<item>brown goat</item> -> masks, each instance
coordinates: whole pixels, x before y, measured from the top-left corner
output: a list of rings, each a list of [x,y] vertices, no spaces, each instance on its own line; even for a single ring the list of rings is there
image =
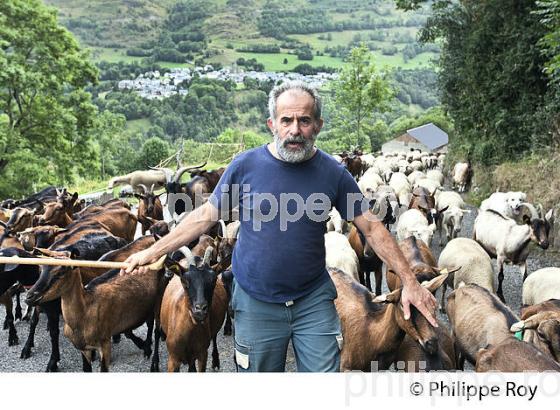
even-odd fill
[[[518,340],[511,336],[496,345],[491,345],[481,349],[477,352],[476,359],[476,372],[488,372],[492,371],[505,372],[529,372],[560,371],[560,365],[548,356],[535,347],[533,344]]]
[[[144,193],[140,194],[135,194],[135,197],[139,199],[138,210],[137,209],[138,220],[141,224],[142,235],[145,235],[146,231],[150,229],[151,224],[145,222],[147,217],[156,220],[163,220],[163,207],[159,196],[153,193],[153,184],[149,191],[143,184],[138,185],[144,189]]]
[[[548,355],[557,362],[560,362],[560,300],[556,299],[552,299],[535,305],[528,306],[523,308],[521,313],[521,321],[513,325],[510,329],[512,332],[523,331],[523,340],[533,344],[540,350]]]
[[[48,248],[55,240],[56,236],[68,231],[66,228],[62,228],[55,226],[45,225],[47,226],[36,226],[17,233],[15,238],[20,242],[24,249],[30,252],[36,247],[43,248]]]
[[[422,241],[413,236],[411,236],[400,242],[399,245],[412,271],[419,282],[428,281],[439,275],[439,270],[437,267],[437,263],[429,247]],[[402,286],[400,278],[392,270],[387,270],[386,277],[388,287],[391,291]]]
[[[227,293],[222,282],[208,264],[213,250],[208,246],[203,261],[197,256],[187,259],[187,269],[178,266],[175,272],[176,276],[171,280],[164,294],[161,309],[161,328],[166,337],[166,341],[168,353],[168,372],[178,372],[182,363],[188,364],[190,371],[205,372],[209,345],[213,341],[212,368],[219,368],[219,357],[216,342],[217,334],[224,321],[228,304]]]
[[[61,270],[51,269],[42,282],[46,285],[40,288],[36,285],[30,292],[43,303],[61,297],[62,305],[62,313],[65,321],[64,334],[82,353],[84,360],[84,371],[91,371],[92,350],[98,350],[101,360],[101,371],[108,371],[111,358],[111,335],[127,332],[141,325],[149,318],[155,316],[158,325],[158,314],[162,295],[167,281],[163,274],[163,270],[120,276],[117,269],[110,271],[92,281],[84,288],[81,268]]]
[[[393,362],[403,338],[407,334],[424,349],[432,355],[438,350],[437,334],[435,330],[418,310],[412,305],[410,320],[405,320],[403,310],[399,306],[402,288],[375,298],[367,289],[353,280],[340,270],[328,270],[337,290],[338,296],[335,301],[336,308],[341,321],[344,342],[341,354],[341,370],[345,371],[350,370],[370,371],[372,362],[376,362],[379,370],[388,369]],[[440,275],[429,282],[421,284],[433,293],[443,282],[448,275]]]
[[[497,345],[510,336],[510,327],[519,320],[515,314],[493,294],[486,289],[474,284],[465,285],[461,283],[447,298],[447,312],[452,328],[452,333],[456,342],[457,362],[459,369],[463,369],[465,358],[474,366],[477,352],[490,344]]]
[[[435,330],[437,337],[439,347],[435,354],[430,355],[413,340],[407,334],[405,337],[398,350],[395,360],[396,369],[408,372],[430,371],[437,370],[456,370],[456,356],[454,342],[450,333],[442,322],[438,320],[438,326]]]
[[[134,240],[134,235],[136,230],[137,218],[132,212],[125,208],[121,208],[111,209],[112,208],[100,212],[87,215],[67,226],[67,229],[71,230],[78,226],[95,222],[105,225],[110,232],[115,235],[130,241]]]

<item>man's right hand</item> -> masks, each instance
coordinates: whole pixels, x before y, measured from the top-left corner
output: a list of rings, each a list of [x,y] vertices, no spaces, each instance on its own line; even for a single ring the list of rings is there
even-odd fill
[[[136,253],[129,256],[125,261],[129,266],[125,269],[121,269],[120,275],[131,274],[144,273],[148,272],[147,265],[156,262],[158,258],[150,248],[141,251]]]

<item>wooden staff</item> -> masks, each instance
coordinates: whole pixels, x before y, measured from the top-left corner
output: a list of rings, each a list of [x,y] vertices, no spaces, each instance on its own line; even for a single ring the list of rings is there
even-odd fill
[[[15,256],[10,257],[0,257],[0,264],[40,265],[59,266],[84,267],[94,268],[115,269],[125,269],[130,266],[125,262],[103,261],[76,260],[72,259],[46,258],[23,258]],[[163,267],[166,256],[166,254],[153,263],[146,266],[153,271],[159,270]]]

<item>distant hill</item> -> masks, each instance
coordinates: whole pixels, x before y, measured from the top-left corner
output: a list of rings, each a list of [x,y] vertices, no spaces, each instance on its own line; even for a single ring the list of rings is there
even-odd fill
[[[98,61],[135,61],[147,58],[168,67],[182,66],[189,64],[239,65],[247,69],[274,71],[288,71],[303,63],[316,67],[339,68],[343,63],[344,57],[351,47],[363,41],[369,46],[378,65],[407,68],[427,67],[439,50],[434,46],[421,46],[416,41],[416,33],[428,16],[422,11],[405,13],[397,10],[393,1],[333,0],[294,0],[288,3],[274,0],[45,0],[46,3],[58,9],[60,21],[78,37],[83,45],[92,49],[93,58]]]

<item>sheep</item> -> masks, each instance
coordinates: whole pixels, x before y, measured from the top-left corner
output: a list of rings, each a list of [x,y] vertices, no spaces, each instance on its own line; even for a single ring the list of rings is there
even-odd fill
[[[450,270],[460,268],[453,274],[449,274],[448,279],[442,286],[440,309],[442,313],[445,312],[445,294],[448,286],[454,289],[462,282],[466,284],[475,284],[487,290],[492,293],[495,293],[495,277],[490,257],[476,241],[466,238],[457,238],[450,241],[442,251],[439,257],[437,266],[441,269],[446,269]]]
[[[333,207],[329,213],[329,219],[327,222],[327,232],[334,231],[343,234],[348,233],[348,225],[347,221],[343,219],[338,211]]]
[[[515,333],[522,332],[522,337],[524,341],[534,344],[537,348],[549,356],[557,362],[560,362],[560,299],[551,299],[538,304],[524,307],[521,313],[521,321],[516,323],[511,326],[510,331]]]
[[[422,240],[426,245],[430,246],[433,235],[436,228],[435,224],[429,225],[425,215],[417,209],[409,209],[400,215],[400,217],[397,223],[397,238],[400,242],[410,236],[414,236],[418,239]]]
[[[495,345],[490,345],[477,351],[475,372],[505,372],[509,373],[516,372],[529,372],[560,371],[560,365],[538,349],[533,345],[510,336],[510,337]]]
[[[463,369],[465,359],[474,365],[476,361],[476,355],[479,350],[491,344],[495,345],[510,337],[510,327],[520,319],[494,295],[487,290],[475,284],[467,284],[461,283],[447,298],[447,312],[452,328],[452,332],[456,345],[458,369]]]
[[[158,188],[165,186],[167,180],[165,171],[161,168],[156,170],[138,170],[125,175],[112,178],[109,182],[108,189],[113,189],[115,186],[127,184],[132,186],[134,192],[141,192],[140,184],[144,184],[145,186],[149,186],[153,185]],[[171,173],[171,170],[166,170]]]
[[[435,196],[436,191],[441,189],[441,184],[438,182],[432,179],[425,177],[424,178],[420,178],[415,181],[414,187],[422,187],[426,189],[431,195]]]
[[[168,372],[178,372],[182,363],[188,364],[190,371],[205,372],[210,341],[214,340],[214,345],[212,365],[214,369],[219,368],[219,357],[216,345],[217,333],[223,324],[228,304],[226,290],[222,282],[218,280],[218,276],[209,266],[212,248],[208,247],[205,252],[204,260],[197,256],[188,256],[185,268],[179,264],[173,266],[173,271],[175,275],[166,288],[163,297],[161,307],[161,330],[166,336],[166,342],[168,353]]]
[[[393,188],[399,200],[399,203],[404,204],[408,204],[408,195],[412,192],[411,186],[405,174],[399,173],[393,173],[388,184],[389,186]]]
[[[363,286],[359,285],[343,272],[335,269],[329,269],[329,273],[336,287],[338,296],[335,300],[335,304],[341,323],[344,342],[341,352],[341,371],[349,371],[353,370],[370,371],[372,362],[377,363],[377,368],[381,370],[386,369],[390,366],[405,335],[408,335],[430,355],[436,354],[438,347],[437,334],[432,326],[412,305],[410,320],[404,320],[403,310],[399,306],[402,288],[381,296],[375,297]],[[421,284],[433,293],[445,279],[447,275],[441,275],[429,282]]]
[[[362,175],[358,181],[358,186],[363,194],[367,196],[367,195],[372,193],[376,191],[378,187],[384,183],[381,177],[376,173],[374,169],[369,169]]]
[[[359,262],[356,254],[345,235],[332,231],[325,234],[326,266],[329,267],[336,268],[344,272],[350,277],[359,283],[359,277],[358,273],[359,269]]]
[[[514,264],[522,266],[523,280],[527,278],[527,258],[530,250],[529,243],[533,242],[537,243],[539,247],[546,250],[549,246],[548,235],[550,228],[548,221],[540,219],[530,220],[530,218],[526,218],[526,224],[522,225],[518,225],[513,219],[509,219],[494,211],[489,210],[480,212],[475,221],[473,238],[484,248],[491,258],[496,258],[499,270],[498,279],[498,286],[497,293],[501,300],[505,301],[502,290],[502,284],[504,276],[503,269],[504,262],[509,261]]]
[[[426,178],[429,179],[433,180],[439,184],[439,186],[443,186],[444,182],[444,173],[439,170],[435,170],[431,169],[433,170],[428,170],[426,173]]]
[[[480,208],[481,211],[490,210],[497,212],[506,217],[511,218],[515,218],[515,216],[519,214],[521,205],[526,201],[526,194],[522,192],[495,192],[488,198],[482,201]]]
[[[436,200],[436,209],[442,216],[437,218],[437,222],[440,239],[440,245],[443,245],[443,241],[444,235],[448,243],[452,239],[456,238],[462,227],[462,222],[464,214],[471,212],[464,209],[466,205],[461,197],[458,193],[451,191],[442,191],[438,196]]]
[[[523,305],[535,305],[550,299],[560,299],[560,268],[552,267],[546,267],[538,270],[529,275],[523,284],[522,299]]]
[[[421,179],[426,177],[426,174],[424,172],[420,171],[414,171],[408,175],[407,178],[410,184],[413,185],[415,184],[417,180]]]
[[[473,172],[472,167],[469,161],[465,163],[458,162],[460,163],[455,164],[453,172],[453,188],[458,190],[459,193],[466,192],[469,188],[472,180]]]

